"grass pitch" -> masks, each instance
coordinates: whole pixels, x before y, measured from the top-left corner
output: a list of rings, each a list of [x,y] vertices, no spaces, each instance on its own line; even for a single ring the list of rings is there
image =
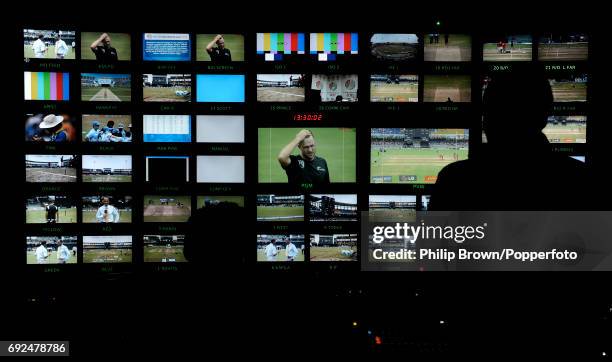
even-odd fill
[[[47,47],[47,51],[44,58],[36,58],[32,49],[32,43],[24,45],[24,58],[39,59],[57,59],[55,55],[55,46],[53,45]],[[67,42],[66,43],[69,49],[63,60],[70,59],[75,59],[75,49],[70,46],[72,45]]]
[[[82,212],[82,222],[85,223],[98,223],[97,219],[96,221],[96,216],[97,210],[85,210],[85,208]],[[131,223],[132,221],[132,210],[119,210],[119,216],[120,214],[119,223]]]
[[[347,247],[326,247],[312,246],[311,244],[310,251],[310,261],[357,261],[357,252],[352,256],[346,256],[341,254],[341,250],[349,250],[356,251],[356,247],[349,248]]]
[[[152,196],[146,195],[144,198],[144,222],[186,222],[189,218],[191,214],[191,196]],[[170,203],[169,205],[161,205],[159,200],[160,198],[175,199],[174,203]],[[185,205],[180,208],[176,206],[176,202],[180,202]]]
[[[443,167],[455,161],[453,154],[458,154],[458,160],[463,160],[468,158],[468,149],[444,149],[422,148],[411,148],[403,149],[397,148],[395,149],[386,149],[386,152],[380,152],[376,149],[371,151],[371,156],[370,179],[372,183],[408,183],[412,184],[429,183],[435,183],[439,172]],[[384,176],[391,177],[389,181],[385,181]],[[442,154],[443,159],[439,158]]]
[[[419,52],[419,47],[418,43],[372,43],[371,48],[371,53],[374,58],[381,61],[407,61],[416,59]]]
[[[460,34],[450,34],[448,38],[448,44],[445,44],[443,34],[441,34],[439,43],[435,44],[435,43],[430,44],[427,36],[425,37],[424,50],[424,60],[429,61],[460,62],[471,61],[471,49],[472,44],[471,40],[471,36]]]
[[[49,252],[49,256],[46,261],[45,263],[40,264],[41,265],[59,264],[58,261],[57,257],[57,253],[58,252],[54,251],[53,252]],[[39,264],[38,262],[36,256],[36,252],[37,251],[33,250],[27,252],[27,263],[28,265],[33,264]],[[71,256],[65,264],[77,264],[78,258],[78,256],[74,255],[73,256],[71,251]]]
[[[282,248],[278,253],[275,260],[271,260],[270,262],[287,262],[286,254],[284,248]],[[265,249],[261,248],[263,249],[257,249],[257,261],[260,262],[268,262],[265,252]],[[298,253],[295,259],[293,260],[300,262],[304,261],[304,255],[298,247]]]
[[[35,209],[26,209],[26,224],[37,223],[46,223],[46,211],[40,207]],[[77,223],[77,207],[72,207],[67,209],[61,207],[58,213],[59,217],[57,223]]]
[[[586,102],[587,98],[587,83],[569,82],[552,82],[551,86],[553,94],[553,102]]]
[[[191,102],[191,94],[187,96],[180,96],[176,95],[175,91],[180,91],[191,92],[191,87],[143,87],[143,102]]]
[[[132,263],[132,249],[83,249],[83,263]]]
[[[551,143],[586,143],[586,123],[584,124],[566,124],[568,125],[556,124],[558,125],[548,124],[542,131]]]
[[[257,102],[305,102],[305,87],[257,87]]]
[[[411,83],[405,82],[398,84],[393,83],[389,84],[383,81],[370,81],[370,102],[418,102],[418,81]]]
[[[304,206],[289,207],[268,206],[257,206],[257,221],[304,221]]]
[[[576,42],[572,43],[562,43],[540,44],[538,50],[538,56],[539,60],[570,60],[575,61],[588,59],[588,42]]]
[[[26,182],[47,182],[51,183],[58,182],[76,182],[76,168],[70,168],[66,167],[58,168],[43,168],[34,167],[30,168],[26,168]]]
[[[416,209],[384,209],[378,208],[376,209],[370,209],[368,212],[368,222],[378,222],[401,221],[410,222],[415,220],[416,216]]]
[[[424,85],[423,102],[448,102],[449,97],[452,102],[471,102],[471,80],[470,76],[456,75],[425,75],[424,80]]]
[[[87,174],[89,175],[83,175],[83,182],[119,182],[117,183],[124,182],[131,182],[132,180],[132,176],[130,175],[91,175]]]
[[[530,61],[532,58],[532,44],[517,43],[511,48],[509,43],[507,44],[506,49],[506,53],[500,53],[497,47],[497,43],[485,43],[483,46],[483,61]]]
[[[81,91],[81,101],[98,101],[121,102],[127,102],[131,101],[131,87],[122,86],[110,87],[98,87],[82,86]]]
[[[184,255],[182,245],[174,245],[169,247],[165,246],[144,246],[144,262],[166,262],[170,263],[177,262],[187,262]]]

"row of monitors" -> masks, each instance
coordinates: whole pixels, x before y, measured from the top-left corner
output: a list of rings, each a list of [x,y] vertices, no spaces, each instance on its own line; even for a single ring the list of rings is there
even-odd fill
[[[25,158],[26,182],[61,183],[71,183],[77,182],[77,168],[80,162],[82,182],[89,183],[131,183],[133,179],[132,155],[81,155],[35,154],[27,154]],[[196,157],[196,183],[245,183],[245,157],[233,155],[202,155]],[[190,182],[190,157],[179,155],[150,155],[144,157],[145,170],[144,181],[151,183],[183,183]]]
[[[134,127],[131,115],[83,114],[78,121],[76,116],[66,113],[39,113],[26,115],[25,132],[25,142],[56,143],[74,143],[80,141],[84,143],[130,143],[135,140],[147,143],[191,143],[195,132],[195,143],[245,143],[245,115],[195,115],[195,128],[192,124],[192,115],[142,115],[142,126]]]
[[[66,194],[47,195],[49,194],[31,195],[25,201],[26,217],[26,224],[73,224],[79,222],[78,214],[80,206],[81,223],[102,224],[132,223],[134,200],[132,196],[114,193],[116,194],[98,194],[82,196],[79,204],[75,198]],[[359,217],[357,194],[294,194],[257,194],[257,222],[304,222],[306,214],[309,222],[357,222]],[[180,223],[188,221],[192,208],[192,198],[186,195],[144,195],[142,203],[144,221],[153,223],[166,222]],[[387,219],[411,217],[416,210],[426,211],[429,203],[429,195],[422,195],[418,203],[416,195],[369,195],[370,217]],[[244,196],[197,196],[196,201],[197,209],[221,202],[230,202],[244,208]]]
[[[55,59],[76,59],[78,51],[81,59],[104,62],[131,61],[131,35],[126,33],[109,33],[81,32],[79,49],[76,44],[77,32],[73,30],[51,30],[23,29],[24,58]],[[397,62],[402,61],[420,60],[422,53],[424,61],[465,62],[472,60],[472,39],[470,35],[434,32],[426,34],[400,34],[378,33],[369,37],[369,54],[376,60]],[[310,57],[319,61],[330,61],[359,54],[359,33],[266,33],[255,33],[256,55],[266,61],[281,61],[289,57]],[[142,33],[142,61],[192,61],[193,36],[189,33]],[[245,37],[240,34],[195,34],[195,61],[219,63],[241,62],[245,60]],[[588,35],[584,33],[545,33],[536,40],[539,60],[586,60],[588,56]],[[482,38],[483,61],[529,61],[533,59],[534,40],[532,35],[520,34],[499,34]]]
[[[25,129],[25,141],[35,143],[77,143],[80,139],[81,143],[131,143],[136,140],[146,143],[209,143],[243,144],[245,140],[245,119],[243,115],[196,115],[194,128],[191,115],[142,115],[142,127],[134,127],[131,115],[116,115],[88,114],[82,115],[80,122],[73,116],[66,113],[51,114],[26,114]],[[587,142],[587,117],[583,115],[553,115],[548,117],[548,122],[543,131],[551,143],[575,144]],[[264,128],[260,136],[271,141],[274,145],[278,145],[280,136],[284,131],[278,130],[269,131],[267,135]],[[324,144],[334,142],[333,133],[331,138],[325,137],[329,132],[323,132],[324,137],[319,142]],[[482,141],[486,142],[484,135]]]
[[[295,147],[290,156],[295,165],[282,165],[278,155],[303,132],[298,128],[259,128],[258,133],[258,183],[286,183],[299,185],[303,182],[309,182],[319,187],[328,183],[356,183],[357,133],[356,128],[310,128],[312,142],[308,149]],[[469,129],[399,128],[372,128],[370,132],[370,183],[435,183],[439,171],[450,163],[468,158],[469,146]],[[26,182],[77,182],[77,166],[81,166],[82,182],[132,182],[132,155],[87,155],[27,154],[25,158]],[[207,155],[196,157],[197,164],[196,181],[200,183],[244,183],[245,169],[245,156]],[[145,156],[145,182],[182,183],[189,182],[189,156],[151,156]],[[580,117],[572,118],[567,117],[563,122],[549,123],[545,131],[548,137],[566,142],[580,142],[586,139],[586,120]],[[317,158],[316,171],[309,168],[296,168],[306,158]],[[305,177],[312,181],[303,181]]]
[[[355,74],[257,74],[256,97],[258,102],[359,102],[359,76]],[[245,103],[245,74],[197,74],[195,99],[192,94],[192,74],[142,74],[142,102],[202,102]],[[423,76],[423,95],[420,94],[419,74],[373,74],[369,76],[370,102],[400,103],[405,102],[472,102],[472,77],[468,75],[431,74]],[[80,100],[84,102],[130,102],[132,98],[132,78],[130,74],[81,73],[81,89]],[[48,72],[24,72],[24,100],[33,101],[70,101],[70,73]],[[555,102],[586,102],[588,75],[582,72],[563,74],[550,74],[549,79]],[[481,89],[486,88],[489,77],[484,75],[481,80]]]
[[[129,235],[84,235],[80,244],[77,236],[26,236],[26,264],[31,265],[51,265],[74,264],[79,263],[79,249],[82,250],[82,264],[133,263],[133,237]],[[271,235],[267,234],[257,235],[257,261],[278,262],[304,261],[308,252],[311,262],[319,262],[358,261],[358,242],[356,233],[351,234],[310,234],[310,243],[306,246],[304,235],[292,234]],[[143,235],[143,247],[142,254],[144,263],[178,263],[187,262],[184,253],[185,235],[166,235]]]
[[[26,217],[26,224],[74,224],[79,222],[79,216],[78,205],[81,209],[80,216],[80,222],[85,223],[113,224],[120,223],[132,223],[132,213],[134,206],[133,197],[129,195],[115,193],[111,194],[94,194],[82,196],[80,203],[72,196],[65,194],[59,194],[53,195],[45,194],[29,195],[25,201]],[[142,203],[144,222],[169,222],[178,223],[187,222],[191,215],[192,205],[192,198],[188,195],[144,195]],[[244,208],[244,196],[196,196],[196,205],[198,209],[219,202],[233,202]]]

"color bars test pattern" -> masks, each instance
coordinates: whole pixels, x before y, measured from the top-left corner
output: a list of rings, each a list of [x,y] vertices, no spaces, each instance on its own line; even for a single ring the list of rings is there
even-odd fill
[[[275,61],[282,60],[282,54],[305,54],[305,33],[257,33],[256,46],[257,54],[264,54],[266,61]]]
[[[335,54],[358,54],[358,33],[310,33],[310,54],[318,54],[318,60],[321,61],[335,60]]]
[[[24,72],[24,100],[47,100],[58,101],[69,100],[69,73],[45,72]]]

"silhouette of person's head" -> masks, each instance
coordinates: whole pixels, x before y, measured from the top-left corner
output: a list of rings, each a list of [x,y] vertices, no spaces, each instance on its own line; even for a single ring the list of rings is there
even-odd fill
[[[542,132],[552,107],[553,98],[551,88],[545,73],[538,69],[528,69],[530,70],[501,74],[497,74],[489,79],[483,97],[483,128],[489,144],[493,147],[497,146],[514,145],[520,144],[523,149],[530,149],[548,142]]]
[[[184,255],[189,262],[199,266],[238,265],[244,259],[244,245],[251,236],[247,233],[248,227],[241,224],[249,221],[244,208],[233,202],[212,203],[194,211],[188,221],[184,247]]]

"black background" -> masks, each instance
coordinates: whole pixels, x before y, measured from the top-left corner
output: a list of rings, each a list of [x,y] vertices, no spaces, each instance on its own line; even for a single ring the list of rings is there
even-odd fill
[[[360,273],[357,265],[331,270],[306,263],[290,270],[274,270],[254,264],[254,242],[246,242],[244,255],[229,255],[203,269],[183,268],[165,271],[141,264],[115,269],[110,273],[80,265],[52,274],[24,266],[23,248],[24,230],[10,225],[23,225],[23,212],[9,212],[5,219],[9,232],[4,251],[8,257],[2,296],[7,317],[0,330],[1,339],[70,339],[74,355],[166,354],[172,357],[194,349],[205,355],[218,351],[236,355],[243,345],[255,355],[283,358],[326,349],[338,354],[400,352],[405,356],[544,357],[554,359],[563,357],[600,358],[610,339],[610,310],[612,303],[608,273]],[[227,15],[232,4],[190,11],[187,5],[152,12],[157,16],[134,10],[119,14],[117,5],[106,4],[98,9],[62,11],[51,20],[39,12],[23,12],[11,32],[11,72],[17,76],[13,84],[20,85],[23,66],[21,55],[21,30],[25,27],[75,28],[79,31],[153,32],[158,31],[202,33],[245,33],[245,57],[253,57],[253,33],[271,31],[321,32],[336,31],[360,31],[360,57],[367,55],[364,33],[385,32],[428,32],[438,18],[453,33],[472,33],[474,49],[482,33],[505,32],[537,34],[546,31],[586,31],[590,33],[589,96],[589,163],[600,180],[605,180],[609,127],[605,85],[607,56],[605,19],[595,16],[596,11],[574,3],[572,9],[538,9],[519,5],[474,9],[465,5],[453,15],[436,15],[437,9],[425,6],[405,9],[389,6],[353,15],[354,8],[306,5],[285,15],[281,10],[254,12],[242,22]],[[9,123],[15,143],[8,152],[13,163],[12,184],[23,188],[23,152],[22,131],[24,109],[9,106],[14,114]],[[360,101],[353,111],[339,116],[335,125],[382,126],[381,113],[367,108],[367,82],[360,79]],[[359,139],[358,170],[359,184],[336,188],[365,195],[377,189],[367,184],[367,140]],[[248,163],[256,154],[256,140],[250,132],[247,136],[247,180],[244,191],[253,194],[266,191],[266,187],[256,188],[256,165]],[[139,74],[149,72],[137,65],[140,52],[132,51],[133,94],[132,111],[139,112]],[[584,201],[593,209],[608,209],[609,190],[596,185],[601,197]],[[254,118],[256,102],[247,101],[246,124],[251,132],[267,123]],[[247,100],[255,100],[255,64],[249,63],[247,71]],[[10,192],[12,210],[23,210],[22,193]],[[461,121],[476,128],[477,113],[468,109]],[[383,346],[373,346],[367,330],[383,337]],[[246,201],[253,211],[252,220],[229,220],[255,228],[254,205]],[[20,90],[8,97],[15,106],[24,104]],[[385,188],[387,193],[411,193],[409,187]],[[281,115],[277,125],[300,126]],[[139,152],[133,144],[135,175],[144,175],[136,169]],[[580,197],[580,189],[568,190],[567,197]],[[472,100],[478,100],[478,86],[473,85]],[[198,73],[201,63],[185,73]],[[418,112],[430,114],[421,103]],[[133,50],[140,38],[132,37]],[[135,176],[133,188],[141,181]],[[246,151],[236,147],[236,155]],[[271,187],[278,194],[283,188]],[[389,119],[385,125],[396,125]],[[145,230],[134,230],[135,236]],[[243,191],[238,186],[232,193]]]

